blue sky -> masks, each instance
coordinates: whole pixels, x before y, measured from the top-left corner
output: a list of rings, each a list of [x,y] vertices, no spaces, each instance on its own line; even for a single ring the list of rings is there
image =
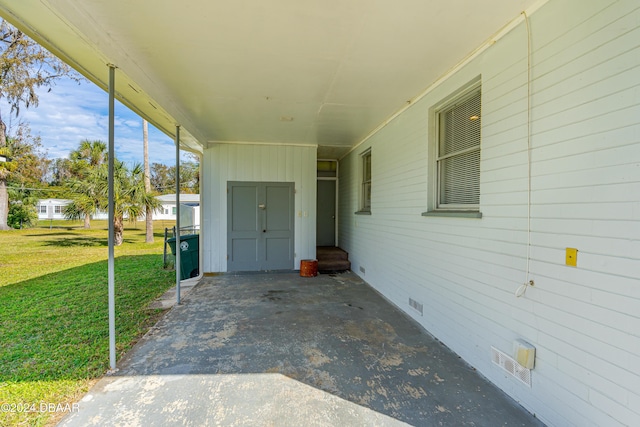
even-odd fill
[[[70,151],[77,148],[82,139],[108,141],[108,94],[91,82],[84,80],[79,84],[68,79],[59,80],[50,92],[39,90],[39,106],[27,109],[21,108],[20,118],[30,124],[32,135],[40,135],[43,148],[47,151],[49,159],[68,157]],[[115,111],[115,149],[117,158],[128,163],[143,162],[142,120],[139,116],[117,101]],[[175,148],[173,140],[149,124],[149,155],[151,163],[175,164]],[[9,109],[3,101],[0,105],[3,117],[8,125],[17,122],[13,116],[9,121]]]

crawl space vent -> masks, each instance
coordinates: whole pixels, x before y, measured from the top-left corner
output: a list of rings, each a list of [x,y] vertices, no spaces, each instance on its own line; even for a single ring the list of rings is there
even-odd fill
[[[411,298],[409,298],[409,305],[422,316],[423,314],[423,304],[422,304]]]
[[[491,346],[492,354],[492,362],[500,367],[510,375],[512,376],[529,387],[531,387],[531,370],[524,367],[517,363],[516,360],[497,349]]]

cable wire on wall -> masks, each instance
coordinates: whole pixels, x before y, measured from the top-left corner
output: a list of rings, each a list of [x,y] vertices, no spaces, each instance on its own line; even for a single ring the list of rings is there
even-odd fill
[[[524,295],[528,287],[534,285],[534,281],[530,277],[531,241],[531,209],[532,187],[531,183],[532,179],[531,174],[531,141],[532,127],[531,88],[532,84],[531,61],[532,52],[531,41],[531,30],[528,16],[525,10],[523,13],[527,36],[527,240],[526,263],[525,281],[515,292],[516,297],[520,297]]]

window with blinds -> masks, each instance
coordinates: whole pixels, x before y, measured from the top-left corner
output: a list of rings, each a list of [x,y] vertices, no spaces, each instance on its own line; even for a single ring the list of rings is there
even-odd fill
[[[481,90],[478,88],[472,92],[464,95],[438,112],[438,146],[437,150],[438,192],[438,207],[446,209],[478,209],[480,194],[480,156],[481,134]]]
[[[362,201],[360,211],[370,212],[371,208],[371,182],[372,178],[371,165],[371,152],[370,150],[362,155]]]

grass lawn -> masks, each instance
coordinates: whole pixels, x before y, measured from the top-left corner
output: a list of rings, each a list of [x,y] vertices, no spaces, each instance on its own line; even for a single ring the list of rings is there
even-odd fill
[[[39,410],[49,404],[73,404],[109,368],[108,329],[107,221],[93,221],[91,230],[84,230],[81,223],[62,221],[45,221],[35,228],[0,232],[0,426],[46,425],[60,419],[64,413]],[[118,360],[158,319],[163,312],[146,309],[147,304],[175,284],[175,272],[162,269],[163,227],[172,227],[172,222],[155,221],[155,244],[144,244],[144,222],[125,229],[123,245],[115,248],[116,338]]]

